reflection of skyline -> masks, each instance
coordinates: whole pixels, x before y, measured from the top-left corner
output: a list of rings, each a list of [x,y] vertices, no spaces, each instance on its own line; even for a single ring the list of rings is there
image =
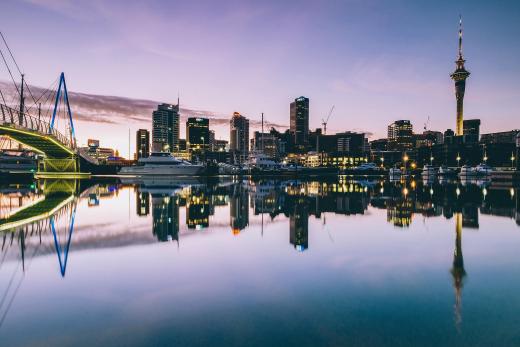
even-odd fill
[[[178,196],[166,194],[153,193],[151,198],[152,202],[152,213],[153,225],[152,229],[153,235],[157,237],[158,240],[162,242],[169,241],[179,241],[179,211]]]
[[[230,226],[233,234],[238,234],[242,230],[246,228],[249,224],[249,195],[247,189],[241,184],[237,184],[232,187],[230,196],[229,200],[230,208]]]

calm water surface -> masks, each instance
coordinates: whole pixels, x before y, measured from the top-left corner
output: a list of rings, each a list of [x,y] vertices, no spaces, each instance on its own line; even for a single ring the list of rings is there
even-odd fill
[[[180,346],[201,345],[224,346],[340,346],[520,346],[520,190],[509,187],[453,183],[424,185],[420,182],[356,182],[346,179],[329,182],[278,181],[230,181],[209,183],[169,181],[125,182],[113,181],[40,181],[25,185],[2,184],[0,188],[0,346]]]

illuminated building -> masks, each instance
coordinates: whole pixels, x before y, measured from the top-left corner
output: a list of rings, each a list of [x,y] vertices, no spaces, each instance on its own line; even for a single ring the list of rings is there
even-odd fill
[[[178,149],[179,141],[179,101],[177,105],[163,104],[158,105],[157,110],[154,110],[152,116],[152,127],[153,125],[152,134],[152,151],[172,152]]]
[[[459,24],[459,33],[458,54],[458,58],[456,62],[456,70],[449,76],[454,80],[455,84],[455,90],[457,103],[456,122],[456,130],[455,132],[458,137],[464,135],[463,130],[463,102],[465,90],[466,80],[469,76],[470,72],[466,70],[464,65],[465,61],[463,57],[462,50],[462,19],[460,19]]]
[[[388,138],[388,143],[389,149],[406,150],[413,148],[413,126],[409,120],[397,120],[388,126],[387,132]]]
[[[136,133],[136,152],[135,159],[145,158],[149,156],[150,150],[150,134],[148,130],[144,129],[139,129]]]
[[[230,122],[230,151],[232,152],[233,162],[235,164],[241,164],[245,162],[248,158],[249,154],[249,120],[238,112],[234,112],[233,116]]]
[[[210,146],[210,138],[209,123],[209,119],[205,118],[201,118],[189,117],[186,123],[186,134],[187,148],[192,151],[200,151],[208,149]]]

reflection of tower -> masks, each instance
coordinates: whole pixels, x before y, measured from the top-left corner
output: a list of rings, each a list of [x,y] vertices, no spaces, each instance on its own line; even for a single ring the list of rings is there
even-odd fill
[[[179,225],[179,205],[177,196],[173,196],[168,194],[152,194],[152,206],[153,228],[153,233],[157,238],[161,242],[174,240],[178,241]]]
[[[149,206],[150,202],[149,193],[147,192],[141,192],[138,190],[136,190],[136,214],[139,216],[147,216],[149,213]]]
[[[466,272],[464,268],[464,264],[462,250],[462,214],[458,213],[455,215],[456,225],[456,238],[454,255],[453,262],[453,266],[451,272],[453,279],[453,284],[455,291],[455,322],[457,326],[461,323],[461,310],[462,290],[464,277],[466,276]]]
[[[206,194],[202,191],[197,191],[193,186],[188,199],[187,198],[186,211],[186,222],[189,229],[200,229],[205,228],[209,226],[210,204],[209,199]]]
[[[463,136],[463,101],[464,97],[466,80],[469,76],[470,72],[466,70],[464,65],[465,61],[462,54],[462,20],[460,17],[459,26],[459,35],[458,54],[458,58],[456,62],[456,69],[450,76],[455,82],[455,88],[457,104],[456,127],[456,136]]]
[[[290,216],[290,243],[294,245],[295,249],[299,251],[305,251],[308,247],[308,223],[309,211],[304,199],[300,199],[295,203],[293,212]]]
[[[234,187],[233,195],[230,198],[230,224],[233,234],[238,234],[242,230],[249,224],[249,196],[247,190],[243,186],[239,184]]]

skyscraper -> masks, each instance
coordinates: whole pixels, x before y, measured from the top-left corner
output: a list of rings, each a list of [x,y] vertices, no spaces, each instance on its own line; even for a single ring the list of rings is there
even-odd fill
[[[249,120],[238,112],[234,112],[233,116],[230,122],[230,150],[232,153],[233,162],[236,164],[240,164],[247,160],[249,153]]]
[[[153,128],[152,132],[153,142],[152,147],[153,151],[160,151],[171,152],[177,149],[179,141],[179,102],[177,105],[165,104],[163,103],[154,111],[152,116],[153,120]]]
[[[136,159],[145,158],[149,156],[150,148],[150,134],[148,130],[144,129],[139,129],[136,133]]]
[[[389,145],[390,149],[407,150],[413,148],[413,126],[409,120],[399,120],[394,122],[388,126],[388,137]]]
[[[479,141],[480,135],[480,123],[481,125],[480,119],[472,119],[468,120],[464,120],[463,123],[463,128],[464,142],[467,143],[476,143]]]
[[[308,144],[309,130],[309,99],[302,96],[295,99],[295,101],[290,104],[290,131],[293,137],[293,141],[296,149],[299,150],[304,150]]]
[[[209,123],[209,119],[205,118],[193,117],[189,117],[186,123],[186,135],[187,145],[188,149],[192,150],[199,150],[206,149],[210,146]]]
[[[466,70],[464,65],[465,61],[462,54],[462,20],[460,17],[459,24],[459,33],[458,54],[458,58],[456,62],[456,69],[450,76],[455,82],[455,91],[457,103],[456,126],[456,130],[455,132],[457,136],[463,136],[463,102],[465,90],[466,80],[469,76],[470,72]]]

